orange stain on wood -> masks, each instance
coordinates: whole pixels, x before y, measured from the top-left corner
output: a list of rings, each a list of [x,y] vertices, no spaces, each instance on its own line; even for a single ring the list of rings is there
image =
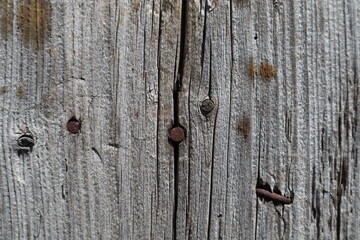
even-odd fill
[[[268,63],[268,60],[266,60],[261,63],[259,71],[260,75],[262,76],[265,81],[269,81],[273,78],[277,76],[277,70],[272,65]]]
[[[26,95],[26,90],[24,85],[20,84],[17,89],[17,96],[20,97],[25,97]]]
[[[243,134],[244,138],[247,138],[249,136],[250,132],[250,119],[245,117],[239,122],[239,123],[237,127],[238,134]]]
[[[42,50],[44,46],[45,42],[49,35],[51,31],[51,20],[50,18],[51,14],[51,10],[50,3],[45,0],[24,0],[20,2],[18,9],[18,24],[22,37],[23,43],[28,46],[30,46],[36,51]]]

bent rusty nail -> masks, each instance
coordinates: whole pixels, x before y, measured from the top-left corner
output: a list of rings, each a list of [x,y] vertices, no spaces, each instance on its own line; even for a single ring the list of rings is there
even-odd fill
[[[257,196],[260,197],[271,200],[278,203],[285,204],[291,204],[292,202],[292,198],[282,196],[282,195],[268,191],[268,190],[257,188],[256,191]]]

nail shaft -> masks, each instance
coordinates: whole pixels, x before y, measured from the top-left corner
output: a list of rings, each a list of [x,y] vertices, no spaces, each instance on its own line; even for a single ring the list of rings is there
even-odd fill
[[[285,204],[290,204],[292,203],[292,199],[288,197],[285,197],[279,194],[268,191],[269,190],[261,189],[257,188],[256,191],[257,196],[260,197],[271,200],[278,203]]]

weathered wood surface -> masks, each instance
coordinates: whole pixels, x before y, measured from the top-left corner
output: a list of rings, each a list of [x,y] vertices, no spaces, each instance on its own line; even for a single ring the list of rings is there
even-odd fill
[[[359,84],[359,2],[355,0],[285,1],[245,0],[169,1],[116,1],[0,0],[0,97],[1,101],[0,202],[0,239],[314,239],[357,239],[360,233],[359,149],[360,145]],[[255,190],[260,179],[286,196],[293,196],[293,203],[288,205],[276,204],[256,197]],[[168,140],[168,132],[173,125],[186,128],[187,138],[177,146]],[[82,121],[79,134],[71,134],[65,124],[73,116]],[[25,134],[34,136],[34,146],[19,148],[18,138]],[[199,109],[204,99],[211,99],[216,105],[207,115]]]

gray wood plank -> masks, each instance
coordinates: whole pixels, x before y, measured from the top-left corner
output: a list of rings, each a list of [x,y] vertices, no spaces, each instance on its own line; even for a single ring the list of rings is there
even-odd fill
[[[1,56],[2,115],[1,187],[1,239],[53,239],[130,239],[171,238],[174,206],[174,189],[173,148],[167,141],[167,132],[172,125],[173,111],[173,69],[177,62],[179,25],[180,19],[177,15],[182,11],[177,3],[155,1],[151,2],[134,1],[127,3],[116,1],[32,1],[1,2],[3,12],[8,23],[2,25]],[[27,130],[35,137],[35,144],[32,152],[19,154],[16,148],[16,139]],[[81,121],[80,134],[70,134],[66,128],[66,123],[73,116]],[[39,25],[44,25],[47,29],[37,30]]]
[[[188,179],[188,188],[184,185],[182,194],[188,197],[187,228],[189,238],[203,237],[233,239],[291,239],[354,238],[356,234],[354,192],[348,190],[349,175],[357,176],[356,130],[359,83],[357,73],[359,67],[357,33],[358,19],[353,9],[358,9],[356,2],[326,1],[315,2],[301,1],[293,2],[240,1],[222,2],[214,1],[200,2],[189,1],[187,33],[188,37],[186,75],[183,80],[182,105],[183,122],[190,122],[187,126],[189,135],[183,155],[184,166],[179,173]],[[295,195],[293,204],[282,206],[256,199],[255,190],[258,177],[286,196]],[[199,108],[201,101],[208,97],[213,98],[217,105],[213,113],[205,117],[201,115]],[[325,133],[329,142],[324,143]],[[353,177],[352,185],[357,185]]]
[[[1,110],[0,145],[0,239],[356,239],[360,233],[359,176],[359,64],[359,2],[354,0],[287,1],[243,0],[218,1],[214,0],[95,1],[77,0],[68,1],[46,0],[11,1],[0,1],[0,106]],[[266,201],[256,196],[259,179],[267,183],[271,190],[280,191],[283,196],[294,196],[292,204],[284,205]],[[186,139],[178,145],[168,140],[168,132],[174,125],[186,129]],[[81,131],[74,135],[67,130],[67,122],[74,117],[81,122]],[[209,113],[201,109],[202,101],[211,99],[215,106]]]

